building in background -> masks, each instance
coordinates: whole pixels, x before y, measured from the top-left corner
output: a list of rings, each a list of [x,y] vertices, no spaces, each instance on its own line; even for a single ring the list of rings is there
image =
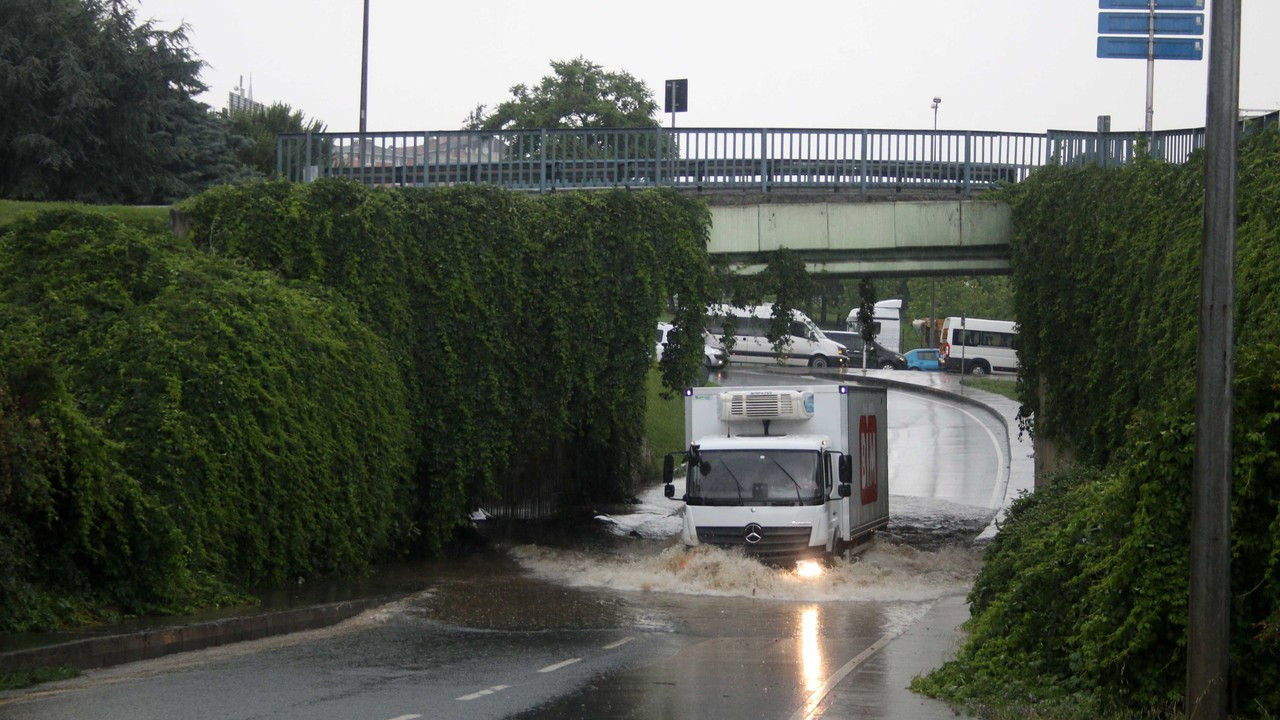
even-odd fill
[[[265,112],[265,104],[253,100],[252,94],[252,78],[247,93],[244,87],[243,75],[241,76],[239,86],[230,91],[227,106],[224,110],[224,115],[229,115],[242,112],[259,113]]]

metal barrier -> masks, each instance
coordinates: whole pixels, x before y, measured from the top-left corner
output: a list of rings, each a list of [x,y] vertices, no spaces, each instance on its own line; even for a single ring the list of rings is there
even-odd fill
[[[966,194],[1002,183],[1021,181],[1036,169],[1050,163],[1120,164],[1132,161],[1144,140],[1151,156],[1179,164],[1204,145],[1204,128],[1155,132],[1151,134],[1050,131],[1044,134],[962,131],[860,129],[680,129],[646,128],[642,129],[552,129],[497,132],[468,131],[290,134],[277,137],[277,173],[302,183],[322,177],[347,177],[375,186],[428,187],[482,183],[535,192],[563,189],[671,187],[699,190],[752,189],[767,193],[775,189],[892,190],[949,190]],[[1245,132],[1277,125],[1278,112],[1241,122]]]

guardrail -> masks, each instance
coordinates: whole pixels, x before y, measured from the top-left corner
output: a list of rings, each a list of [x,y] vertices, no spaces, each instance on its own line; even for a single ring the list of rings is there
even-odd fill
[[[1042,134],[966,131],[855,129],[817,129],[648,128],[642,129],[556,129],[497,132],[468,131],[290,134],[277,137],[277,173],[303,183],[321,177],[348,177],[371,185],[427,187],[480,183],[540,193],[560,189],[671,187],[698,190],[844,189],[861,192],[876,190],[951,190],[965,194],[1001,183],[1017,182],[1047,163],[1117,164],[1132,161],[1144,140],[1153,156],[1179,164],[1204,144],[1204,129],[1159,131],[1151,134],[1052,131]],[[1278,112],[1243,122],[1244,131],[1277,125]]]

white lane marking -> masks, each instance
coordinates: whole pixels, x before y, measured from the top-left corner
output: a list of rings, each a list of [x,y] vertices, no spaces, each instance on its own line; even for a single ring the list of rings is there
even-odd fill
[[[404,715],[393,718],[390,720],[416,720],[421,717],[421,715],[415,714],[407,714],[409,715]]]
[[[813,720],[817,717],[814,713],[829,692],[860,665],[892,641],[897,635],[885,635],[843,666],[826,681],[821,687],[810,694],[803,707],[791,716],[790,720]]]
[[[456,698],[459,701],[470,701],[501,691],[511,687],[507,685],[496,685],[489,688]],[[406,716],[416,718],[420,716]]]
[[[547,673],[555,671],[575,663],[579,662],[582,658],[573,658],[551,665],[549,665],[537,671],[540,673]]]
[[[606,645],[601,648],[605,650],[610,650],[615,649],[632,641],[634,637],[627,636],[615,642]]]

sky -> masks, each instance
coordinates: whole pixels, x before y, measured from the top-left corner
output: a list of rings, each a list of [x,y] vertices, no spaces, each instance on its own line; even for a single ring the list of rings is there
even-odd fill
[[[1044,133],[1047,129],[1094,130],[1099,115],[1111,115],[1112,130],[1141,130],[1146,119],[1146,61],[1096,58],[1098,0],[858,0],[763,2],[556,0],[474,0],[442,4],[417,0],[370,0],[368,131],[458,130],[478,103],[491,108],[511,97],[511,85],[534,85],[551,72],[550,61],[584,57],[610,71],[627,71],[648,85],[660,107],[666,79],[688,79],[688,111],[675,116],[676,127],[929,129],[935,121],[932,98],[941,97],[935,116],[938,129]],[[192,49],[207,65],[200,78],[211,89],[199,98],[214,108],[226,107],[228,94],[242,81],[260,103],[284,102],[339,133],[359,130],[363,0],[134,0],[138,16],[168,30],[187,23]],[[1247,111],[1280,109],[1280,1],[1242,0],[1240,108]],[[1154,127],[1158,130],[1204,126],[1209,28],[1202,61],[1156,61],[1154,79]]]

